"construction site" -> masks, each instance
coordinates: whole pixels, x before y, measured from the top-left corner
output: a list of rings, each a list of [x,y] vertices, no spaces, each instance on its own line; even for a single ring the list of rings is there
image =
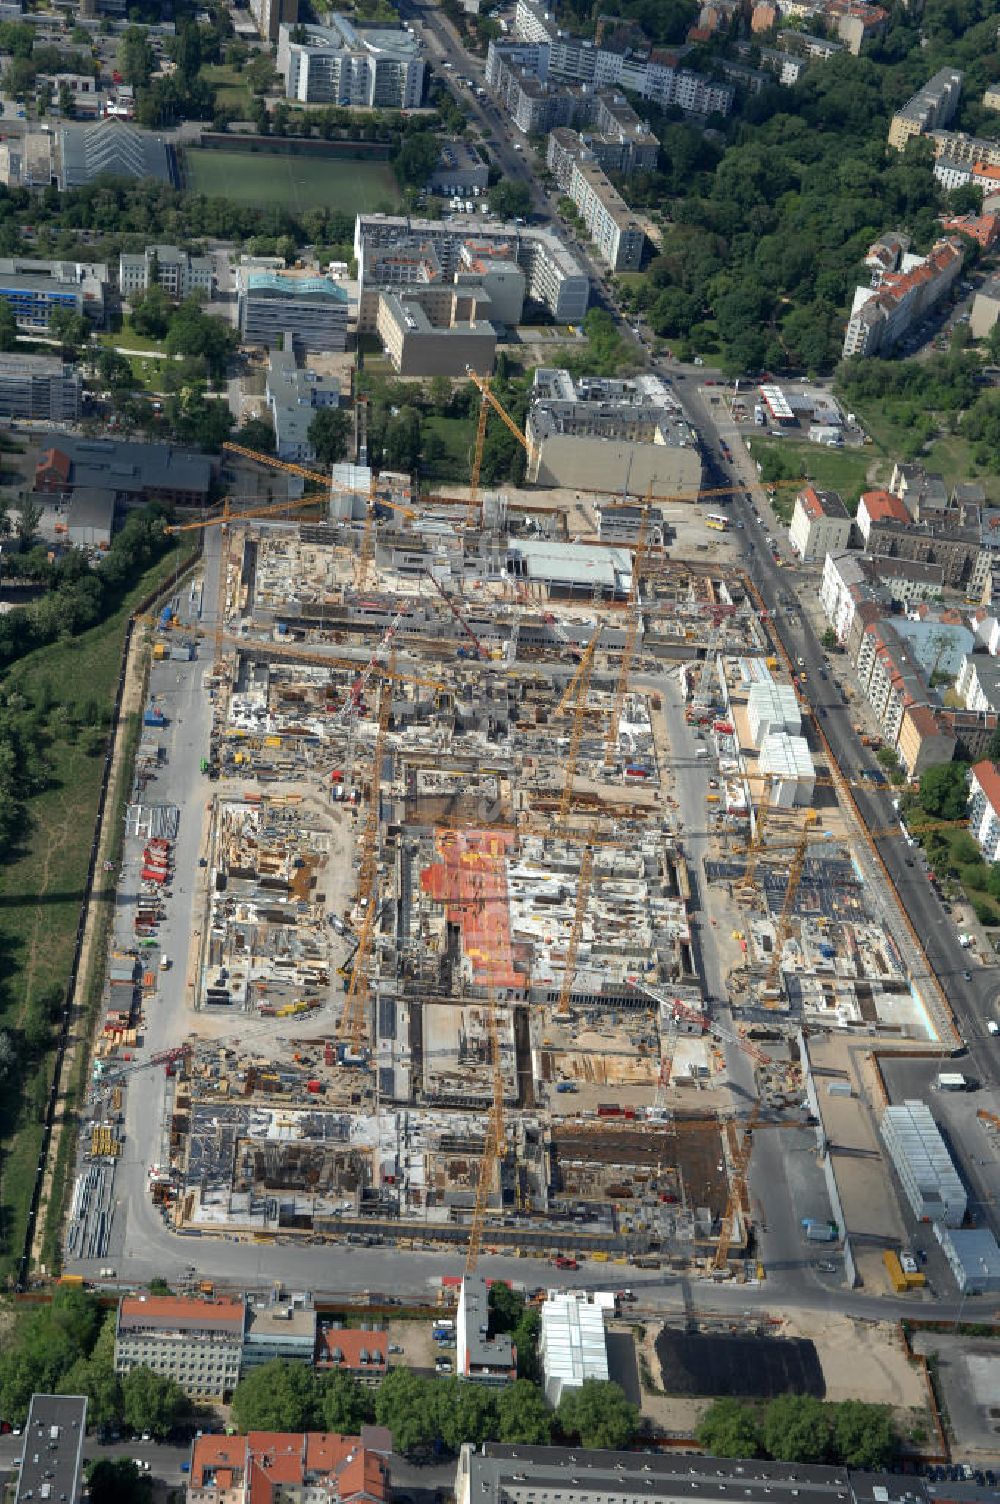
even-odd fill
[[[466,1248],[470,1267],[488,1249],[631,1261],[759,1278],[746,1167],[757,1128],[814,1126],[801,1057],[807,1031],[858,1028],[889,1038],[933,1039],[934,1026],[858,864],[842,791],[748,581],[722,547],[711,567],[675,558],[669,539],[701,527],[697,496],[653,497],[625,507],[613,547],[603,543],[612,501],[483,495],[475,469],[469,497],[416,499],[408,478],[345,465],[323,476],[233,447],[228,459],[243,474],[286,474],[296,495],[265,507],[231,508],[176,526],[219,544],[218,601],[203,598],[201,580],[147,627],[154,677],[131,817],[148,917],[141,929],[155,943],[170,843],[142,777],[168,757],[154,686],[194,673],[212,723],[195,810],[200,872],[183,969],[186,993],[170,1047],[142,1058],[144,998],[138,959],[129,971],[130,1007],[118,1007],[95,1077],[94,1134],[137,1071],[165,1067],[164,1117],[148,1186],[170,1229],[223,1235]],[[96,1136],[78,1190],[109,1200]],[[479,443],[495,401],[485,382]]]

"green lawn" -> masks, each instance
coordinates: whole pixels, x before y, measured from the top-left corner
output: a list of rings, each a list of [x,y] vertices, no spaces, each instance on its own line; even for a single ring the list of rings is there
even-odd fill
[[[173,569],[177,556],[172,550],[135,588],[122,608],[104,623],[70,641],[56,643],[24,657],[4,674],[1,688],[6,699],[22,690],[37,704],[39,687],[47,684],[50,709],[44,713],[48,786],[28,803],[28,827],[18,852],[0,868],[0,1028],[18,1029],[29,1003],[56,986],[63,987],[69,974],[85,882],[103,764],[103,748],[87,752],[86,739],[66,717],[91,699],[104,709],[113,703],[126,618],[132,605]],[[0,1279],[15,1267],[22,1242],[41,1135],[40,1116],[53,1066],[50,1055],[25,1079],[21,1102],[4,1102],[8,1136],[0,1147]]]
[[[434,450],[424,456],[422,467],[428,475],[439,480],[451,480],[468,483],[475,440],[476,423],[474,419],[469,419],[428,416],[423,423],[423,440],[426,451],[428,437],[432,435],[442,447],[439,454],[435,455]]]
[[[119,347],[146,352],[155,355],[163,355],[163,342],[138,334],[126,316],[123,320],[122,328],[118,331],[101,333],[97,337],[99,343],[115,348]]]
[[[928,471],[941,473],[949,489],[956,483],[974,478],[982,484],[991,500],[1000,501],[1000,476],[977,467],[972,457],[971,445],[959,436],[941,430],[939,437],[919,456],[919,461]],[[856,409],[859,419],[874,441],[869,453],[885,461],[887,477],[893,462],[906,456],[905,446],[912,435],[908,427],[893,420],[880,404],[870,404]],[[945,414],[941,422],[948,421]]]
[[[950,896],[962,895],[979,912],[980,920],[993,926],[1000,925],[1000,903],[987,892],[962,880],[962,870],[970,874],[981,872],[984,878],[990,869],[983,863],[969,863],[967,855],[955,856],[956,848],[968,847],[969,839],[968,821],[964,820],[943,827],[930,819],[919,810],[910,808],[905,815],[908,830],[925,850],[930,864],[947,892],[954,887]]]
[[[224,197],[235,203],[281,206],[299,214],[311,208],[330,208],[353,214],[383,209],[390,212],[399,208],[401,199],[394,173],[389,163],[312,157],[279,152],[250,153],[193,149],[184,152],[184,172],[187,190],[213,197]]]
[[[867,473],[870,465],[880,457],[871,448],[838,450],[819,445],[753,437],[751,441],[751,455],[757,461],[770,456],[779,468],[775,478],[794,480],[808,479],[821,489],[836,489],[853,515],[862,492],[868,486]],[[790,522],[795,493],[790,486],[778,490],[776,498],[780,515],[787,509],[786,520]],[[886,466],[884,478],[888,478],[889,470]],[[764,479],[769,475],[765,466]]]
[[[219,65],[203,65],[201,71],[202,76],[215,89],[215,101],[217,106],[223,105],[245,110],[248,119],[252,97],[246,83],[244,76],[228,65]]]

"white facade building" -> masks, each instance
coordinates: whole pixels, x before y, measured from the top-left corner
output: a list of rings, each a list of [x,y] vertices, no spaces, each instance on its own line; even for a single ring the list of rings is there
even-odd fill
[[[949,1227],[961,1227],[967,1207],[966,1192],[931,1113],[924,1102],[910,1100],[898,1105],[888,1106],[884,1111],[881,1124],[881,1134],[915,1216],[922,1222],[942,1222]]]
[[[603,1306],[580,1293],[552,1292],[542,1306],[539,1354],[542,1364],[546,1398],[554,1408],[566,1389],[581,1387],[588,1378],[607,1382],[609,1375]]]
[[[419,108],[423,94],[425,66],[419,41],[405,29],[359,29],[345,16],[330,16],[328,25],[280,26],[276,65],[284,81],[286,97],[300,102],[402,109]]]
[[[973,765],[970,775],[969,823],[971,832],[986,860],[992,862],[1000,860],[1000,773],[993,761],[985,760]]]
[[[214,283],[213,260],[207,256],[194,256],[171,245],[150,245],[141,254],[121,253],[119,265],[119,286],[122,297],[128,299],[149,289],[155,282],[175,301],[182,301],[196,291],[211,297]]]
[[[815,766],[805,738],[778,731],[765,736],[760,747],[759,766],[761,772],[769,775],[771,779],[768,801],[770,805],[785,808],[809,806],[812,802],[815,786]]]
[[[760,748],[769,735],[783,732],[797,737],[801,730],[801,715],[794,687],[790,684],[779,684],[770,680],[752,684],[748,696],[748,724],[754,747]]]
[[[804,563],[824,560],[828,552],[845,549],[849,543],[852,527],[852,521],[839,494],[834,491],[818,491],[812,486],[807,486],[796,497],[792,520],[789,530],[789,541]]]

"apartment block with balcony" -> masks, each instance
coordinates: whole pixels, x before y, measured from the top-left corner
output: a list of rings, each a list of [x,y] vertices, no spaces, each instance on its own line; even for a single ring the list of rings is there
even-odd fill
[[[565,128],[551,131],[547,153],[547,163],[561,189],[572,199],[594,243],[605,262],[614,270],[638,270],[646,237],[641,226],[579,135]]]
[[[250,0],[250,10],[260,35],[266,41],[274,42],[278,40],[281,23],[293,23],[298,20],[299,8],[299,0]]]
[[[586,272],[566,245],[548,228],[491,223],[487,225],[470,217],[456,216],[448,220],[419,220],[390,215],[364,214],[356,218],[354,247],[359,269],[360,306],[359,328],[364,327],[367,296],[377,318],[377,300],[368,297],[370,288],[376,284],[381,256],[391,257],[396,248],[409,254],[414,239],[433,250],[441,280],[450,281],[462,265],[463,248],[473,246],[478,254],[514,261],[524,274],[526,297],[545,306],[558,323],[581,324],[588,305],[590,285]],[[413,271],[413,281],[431,280],[419,267]]]
[[[419,40],[403,28],[361,28],[346,16],[330,15],[326,25],[281,25],[278,33],[277,68],[284,82],[286,97],[302,103],[379,108],[418,109],[423,97],[425,65]]]
[[[147,1367],[157,1374],[173,1379],[194,1399],[219,1399],[229,1395],[239,1381],[244,1338],[245,1308],[243,1299],[224,1297],[213,1300],[171,1296],[125,1296],[120,1300],[116,1325],[115,1372],[122,1377],[138,1367]]]
[[[880,277],[875,287],[857,287],[843,343],[843,357],[870,356],[889,351],[945,296],[960,274],[966,252],[958,238],[945,238],[936,242],[926,257],[907,257],[902,270],[887,272]]]
[[[956,113],[961,95],[963,76],[961,72],[947,67],[941,69],[896,112],[891,119],[888,137],[888,144],[898,150],[903,149],[909,139],[948,125]]]

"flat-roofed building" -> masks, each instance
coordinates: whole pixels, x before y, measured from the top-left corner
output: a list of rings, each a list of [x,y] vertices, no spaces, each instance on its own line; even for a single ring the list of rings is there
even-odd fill
[[[79,418],[82,383],[80,375],[76,368],[54,356],[15,353],[0,354],[0,416],[50,422],[74,422]]]
[[[288,348],[285,335],[290,335],[293,349],[322,353],[343,351],[346,347],[348,308],[347,292],[337,282],[325,277],[241,269],[239,280],[239,322],[241,341],[247,345]]]
[[[551,132],[547,150],[547,163],[560,188],[572,199],[593,241],[606,263],[615,271],[639,269],[646,236],[641,224],[615,188],[584,138],[564,126]]]
[[[275,434],[275,453],[280,460],[310,466],[317,459],[308,430],[318,410],[338,407],[341,393],[341,382],[335,377],[320,374],[299,366],[292,350],[275,349],[270,352],[265,392]]]
[[[482,294],[477,298],[473,289],[455,289],[452,296],[447,322],[434,323],[419,298],[400,292],[380,293],[377,332],[394,369],[399,376],[430,377],[437,375],[461,378],[471,369],[482,375],[489,375],[494,367],[497,337],[492,323],[477,316],[481,307],[489,308],[489,299]]]
[[[420,40],[402,27],[359,27],[347,16],[330,14],[326,25],[304,24],[279,26],[276,66],[284,81],[286,97],[299,102],[373,108],[415,109],[420,106],[423,94],[425,67]]]
[[[460,1378],[485,1384],[502,1385],[512,1382],[516,1377],[516,1352],[508,1333],[489,1334],[489,1285],[482,1275],[466,1275],[462,1282],[456,1319],[456,1370]]]
[[[122,1377],[138,1367],[148,1367],[156,1373],[175,1380],[191,1398],[221,1398],[232,1392],[240,1378],[246,1309],[242,1299],[223,1297],[212,1300],[185,1297],[144,1295],[121,1298],[116,1326],[115,1371]]]
[[[910,138],[948,125],[956,113],[960,99],[963,77],[960,71],[945,67],[941,69],[894,114],[890,122],[888,144],[901,151]]]
[[[20,257],[0,257],[0,297],[10,305],[18,326],[27,332],[47,330],[50,314],[57,309],[84,315],[99,328],[105,323],[105,289],[108,279],[107,266],[102,263],[88,263]]]
[[[815,788],[815,767],[805,737],[778,731],[768,733],[762,740],[759,751],[759,767],[762,774],[768,775],[770,782],[767,802],[773,806],[788,808],[811,805]]]
[[[287,1296],[276,1290],[274,1297],[264,1302],[252,1302],[247,1309],[241,1364],[241,1375],[274,1360],[301,1362],[311,1366],[314,1362],[316,1347],[317,1314],[311,1298],[303,1296]]]
[[[39,1504],[43,1500],[53,1504],[77,1504],[81,1497],[83,1481],[83,1457],[88,1401],[84,1396],[37,1394],[32,1395],[23,1435],[23,1449],[17,1479],[16,1504]]]
[[[960,1227],[964,1219],[967,1203],[966,1191],[929,1108],[922,1101],[909,1100],[901,1104],[886,1106],[881,1120],[881,1134],[914,1215],[922,1222],[942,1222],[949,1227]]]
[[[960,1294],[989,1294],[1000,1292],[1000,1247],[991,1229],[984,1227],[964,1229],[952,1228],[937,1222],[935,1226],[935,1235],[947,1260]]]
[[[542,1366],[546,1398],[555,1408],[566,1390],[580,1387],[589,1379],[608,1381],[609,1372],[603,1307],[583,1294],[572,1292],[551,1292],[542,1305],[539,1356]]]
[[[656,375],[642,375],[626,380],[586,376],[575,379],[564,369],[538,367],[535,373],[525,433],[531,445],[527,476],[534,484],[642,495],[651,484],[656,492],[696,492],[701,485],[702,467],[698,442],[670,388]]]

